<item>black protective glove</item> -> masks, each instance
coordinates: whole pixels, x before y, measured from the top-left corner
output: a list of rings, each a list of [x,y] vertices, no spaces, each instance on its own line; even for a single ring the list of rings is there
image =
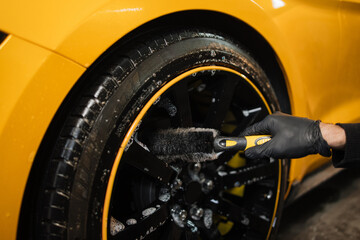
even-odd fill
[[[330,147],[323,138],[319,127],[320,121],[315,121],[305,118],[296,117],[278,112],[277,113],[267,116],[264,120],[249,127],[242,132],[241,136],[250,135],[268,134],[272,135],[272,139],[268,142],[261,145],[250,148],[245,151],[245,156],[249,158],[256,159],[269,157],[278,158],[298,158],[306,156],[310,154],[320,154],[327,157],[331,155]]]

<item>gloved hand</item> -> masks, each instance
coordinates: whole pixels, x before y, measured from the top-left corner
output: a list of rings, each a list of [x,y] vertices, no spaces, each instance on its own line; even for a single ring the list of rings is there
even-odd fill
[[[249,135],[268,134],[272,135],[272,139],[262,145],[249,148],[245,152],[245,156],[249,158],[256,159],[268,157],[279,158],[298,158],[306,156],[310,154],[315,154],[319,153],[322,155],[327,157],[331,155],[330,147],[323,138],[319,127],[320,121],[315,121],[305,118],[296,117],[278,112],[277,113],[267,116],[264,120],[249,127],[242,132],[241,136]]]

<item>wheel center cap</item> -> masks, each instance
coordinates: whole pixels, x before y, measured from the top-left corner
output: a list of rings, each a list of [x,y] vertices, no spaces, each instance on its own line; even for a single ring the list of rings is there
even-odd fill
[[[184,195],[184,199],[187,204],[191,204],[197,201],[201,197],[202,193],[201,184],[195,181],[193,181],[188,184],[187,183],[186,189]]]

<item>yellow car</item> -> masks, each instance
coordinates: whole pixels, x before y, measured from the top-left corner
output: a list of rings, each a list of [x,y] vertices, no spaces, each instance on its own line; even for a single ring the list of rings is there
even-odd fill
[[[191,163],[178,160],[175,156],[161,159],[148,148],[147,136],[160,129],[197,127],[217,129],[224,135],[236,136],[247,126],[278,110],[327,122],[359,122],[360,91],[359,68],[360,17],[358,0],[230,0],[218,1],[188,0],[171,2],[162,0],[145,1],[133,0],[24,1],[3,1],[0,11],[0,147],[0,187],[1,191],[0,212],[0,231],[2,239],[254,239],[275,239],[285,199],[300,194],[306,176],[329,161],[316,156],[291,161],[270,159],[247,161],[242,152],[222,153],[215,162]],[[336,172],[331,167],[324,171],[315,171],[324,177]]]

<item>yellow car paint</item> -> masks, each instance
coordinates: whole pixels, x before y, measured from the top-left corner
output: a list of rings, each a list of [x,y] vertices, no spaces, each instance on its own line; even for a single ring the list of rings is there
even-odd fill
[[[79,78],[85,69],[77,64],[58,55],[10,35],[8,40],[0,51],[0,94],[1,98],[0,111],[0,144],[1,148],[0,155],[0,184],[1,192],[0,217],[0,231],[3,239],[15,239],[17,224],[22,198],[29,173],[31,167],[38,148],[49,124],[64,98],[74,84],[75,79]]]
[[[148,22],[171,13],[194,10],[215,11],[231,16],[250,25],[266,39],[275,52],[286,79],[293,115],[321,119],[325,122],[359,122],[360,118],[358,111],[360,104],[360,82],[358,78],[360,71],[356,64],[359,60],[360,22],[360,2],[356,0],[248,0],[242,1],[232,0],[218,1],[188,0],[172,2],[162,0],[146,1],[86,0],[56,2],[39,0],[33,1],[5,1],[0,9],[0,30],[10,34],[0,46],[0,147],[0,186],[2,190],[2,199],[0,207],[0,231],[4,239],[14,239],[25,185],[34,158],[45,132],[61,103],[82,74],[93,62],[113,44],[130,32]],[[329,160],[316,156],[312,156],[291,162],[289,182],[301,181],[306,174]]]

